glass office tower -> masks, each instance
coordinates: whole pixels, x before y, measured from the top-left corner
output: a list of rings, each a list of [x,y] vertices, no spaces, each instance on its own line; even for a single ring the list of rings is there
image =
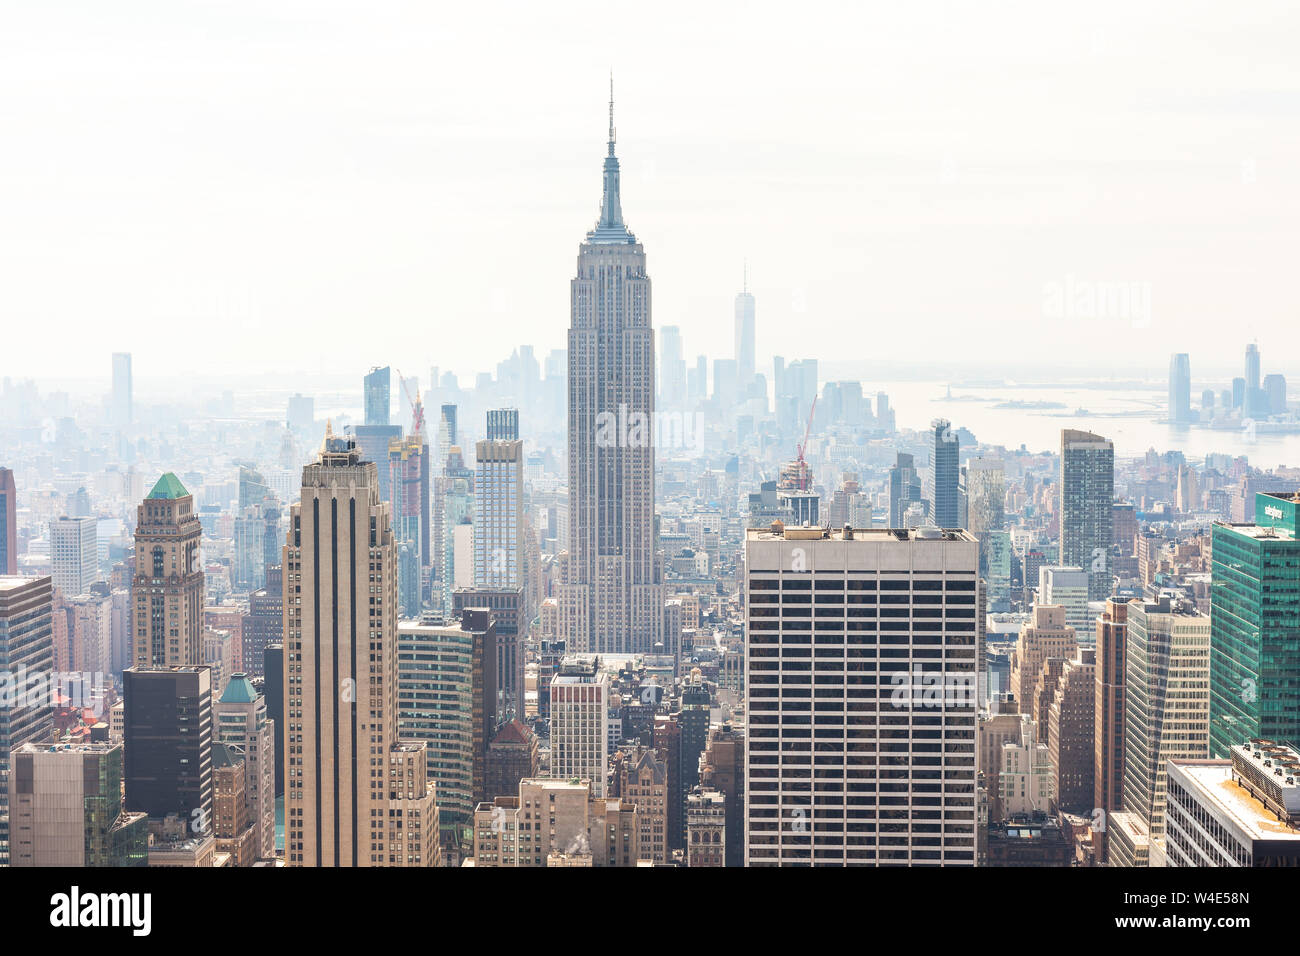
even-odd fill
[[[1257,494],[1255,523],[1246,524],[1215,523],[1212,534],[1211,757],[1228,758],[1231,746],[1259,736],[1294,746],[1300,745],[1300,542],[1297,538],[1297,511],[1300,494],[1262,493]]]

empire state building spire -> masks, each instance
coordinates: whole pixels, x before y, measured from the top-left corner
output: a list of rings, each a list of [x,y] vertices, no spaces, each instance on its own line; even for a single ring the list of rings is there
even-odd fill
[[[619,163],[615,153],[616,136],[614,122],[613,80],[611,73],[610,84],[608,152],[604,161],[602,202],[600,216],[595,228],[588,235],[588,241],[596,243],[635,243],[635,238],[626,227],[623,221],[621,208]]]
[[[615,154],[615,150],[616,132],[614,124],[614,108],[613,85],[612,71],[611,70],[610,83],[609,120],[609,135],[608,142],[609,150],[608,155],[612,158]]]

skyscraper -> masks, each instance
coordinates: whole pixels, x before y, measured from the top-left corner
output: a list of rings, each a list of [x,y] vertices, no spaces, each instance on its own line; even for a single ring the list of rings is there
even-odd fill
[[[1265,738],[1300,747],[1300,596],[1295,585],[1300,570],[1299,495],[1292,493],[1257,493],[1254,523],[1214,523],[1212,530],[1211,605],[1210,757],[1227,758],[1232,747],[1252,738]]]
[[[1093,809],[1094,786],[1093,731],[1095,720],[1095,652],[1088,649],[1081,651],[1079,657],[1063,663],[1054,688],[1046,689],[1051,702],[1041,720],[1039,729],[1046,729],[1049,758],[1055,778],[1055,792],[1059,808],[1073,813],[1088,813]]]
[[[1094,745],[1094,807],[1109,813],[1123,810],[1124,755],[1125,751],[1125,694],[1128,603],[1111,598],[1096,623],[1096,667]],[[1103,842],[1102,859],[1108,850]],[[1101,839],[1109,840],[1104,831]]]
[[[1079,651],[1076,632],[1066,622],[1065,607],[1038,603],[1033,606],[1033,618],[1022,625],[1010,662],[1008,687],[1018,703],[1022,713],[1031,714],[1030,699],[1043,672],[1045,662],[1051,659],[1073,659]],[[1045,740],[1047,727],[1040,728],[1039,739]]]
[[[474,635],[457,624],[445,625],[405,621],[398,625],[398,715],[400,732],[404,738],[426,741],[429,779],[436,787],[441,832],[448,843],[462,839],[474,806],[473,777],[473,675]]]
[[[1003,531],[1005,524],[1005,474],[1003,460],[983,457],[972,457],[965,471],[966,497],[966,528],[980,541],[980,572],[986,582],[990,599],[996,593],[1000,599],[1010,582],[1001,579],[1001,567],[991,568],[989,555],[997,547],[999,557],[1009,557],[1009,550],[1004,547],[1008,542],[1002,537],[995,539],[995,535]]]
[[[1245,381],[1247,393],[1260,388],[1261,380],[1260,352],[1257,343],[1251,343],[1247,345],[1245,356]]]
[[[1263,377],[1262,390],[1264,394],[1264,402],[1268,414],[1283,414],[1287,411],[1286,392],[1286,379],[1282,374],[1274,373]]]
[[[364,377],[364,421],[367,426],[386,426],[390,424],[391,401],[391,369],[387,366],[382,367],[373,367]]]
[[[17,698],[0,707],[0,867],[8,865],[9,847],[9,815],[8,811],[10,762],[10,752],[25,743],[47,743],[54,731],[52,699],[49,694],[42,692],[38,683],[34,692],[25,683],[26,675],[49,675],[53,668],[52,595],[51,579],[0,575],[0,674],[13,675],[14,689],[21,692]]]
[[[437,463],[440,472],[445,466],[450,447],[458,445],[458,409],[454,403],[444,403],[440,409],[438,438],[439,444],[439,459]]]
[[[473,515],[474,507],[473,484],[475,472],[466,465],[460,447],[450,446],[444,472],[435,482],[436,491],[434,497],[435,545],[438,561],[438,582],[432,603],[434,611],[441,610],[445,617],[452,612],[454,591],[459,587],[471,587],[474,581],[473,554]]]
[[[748,643],[746,662],[745,859],[748,866],[813,865],[976,865],[976,725],[978,544],[968,532],[927,529],[913,531],[776,527],[746,531],[745,573]]]
[[[1245,357],[1245,380],[1243,406],[1243,415],[1249,418],[1265,418],[1271,413],[1270,405],[1267,394],[1261,387],[1260,351],[1257,345],[1252,343],[1247,346]]]
[[[278,563],[282,537],[280,533],[280,509],[274,498],[268,498],[241,510],[233,522],[232,584],[241,591],[254,591],[265,586],[267,568]],[[269,546],[275,542],[274,550]]]
[[[465,616],[468,611],[487,609],[496,637],[495,653],[497,706],[496,713],[498,724],[512,716],[522,719],[526,708],[524,639],[530,619],[524,610],[525,589],[521,587],[468,587],[456,589],[453,593],[453,615],[465,624]],[[549,681],[549,675],[542,680]]]
[[[519,424],[519,410],[515,408],[488,409],[486,420],[486,440],[491,441],[513,441],[520,439]]]
[[[1095,639],[1095,616],[1089,613],[1089,597],[1090,575],[1081,568],[1044,565],[1039,568],[1037,592],[1034,599],[1036,604],[1060,606],[1065,609],[1066,623],[1075,630],[1076,638],[1080,647],[1092,646]]]
[[[264,695],[266,699],[268,720],[273,721],[276,729],[275,756],[275,795],[278,799],[284,795],[285,758],[284,751],[284,737],[281,730],[284,726],[285,656],[283,643],[274,643],[266,646],[263,653]]]
[[[560,589],[561,634],[573,652],[649,652],[661,638],[663,621],[662,558],[655,552],[654,489],[655,342],[651,322],[651,293],[644,250],[623,222],[611,92],[609,133],[600,217],[578,252],[577,275],[571,282],[571,324],[568,334],[568,437],[569,549],[564,558]]]
[[[1187,423],[1191,417],[1191,380],[1189,355],[1185,353],[1176,353],[1171,357],[1169,377],[1168,419],[1174,423]]]
[[[118,352],[112,354],[112,389],[110,410],[112,423],[120,427],[130,426],[133,422],[133,394],[132,361],[131,353]]]
[[[675,409],[685,404],[687,393],[687,367],[684,358],[681,331],[678,326],[662,326],[659,331],[659,402],[664,408]]]
[[[246,768],[245,790],[250,820],[257,832],[255,844],[258,858],[269,859],[275,857],[275,773],[278,727],[269,715],[266,696],[256,690],[246,674],[239,673],[232,676],[219,700],[213,706],[215,722],[214,742],[225,745],[244,757]]]
[[[990,531],[1002,530],[1005,526],[1005,476],[1003,460],[994,458],[974,457],[969,461],[966,474],[968,525],[970,531],[978,537]]]
[[[899,452],[896,457],[896,462],[889,470],[889,528],[905,528],[904,516],[912,503],[921,499],[921,486],[914,464],[914,459],[911,454]]]
[[[373,462],[377,465],[380,497],[385,501],[391,501],[389,455],[390,443],[402,439],[402,427],[398,424],[365,424],[354,426],[351,430],[362,460]]]
[[[123,671],[125,778],[125,797],[127,810],[143,812],[158,821],[175,814],[187,828],[198,833],[210,833],[213,805],[212,758],[212,672],[208,666],[136,666]]]
[[[8,468],[0,468],[0,576],[17,574],[18,565],[16,488],[13,471]]]
[[[66,597],[72,597],[88,592],[91,585],[100,579],[98,565],[97,520],[90,517],[70,517],[62,516],[50,523],[50,539],[53,586]]]
[[[417,617],[421,608],[421,569],[433,563],[430,520],[431,474],[428,445],[421,434],[414,434],[405,438],[390,440],[387,459],[388,479],[393,528],[399,542],[405,546],[400,560],[408,565],[398,569],[404,586],[399,585],[400,608],[407,617]]]
[[[202,650],[204,575],[198,560],[202,530],[191,496],[173,473],[165,473],[138,507],[135,540],[135,573],[132,586],[134,609],[133,661],[137,667],[188,666],[203,663]]]
[[[437,828],[434,789],[428,785],[425,744],[402,744],[398,732],[397,541],[392,528],[390,505],[380,499],[377,464],[362,459],[355,442],[335,437],[329,428],[315,463],[303,466],[301,499],[293,508],[284,555],[285,622],[284,733],[286,784],[285,815],[287,863],[297,866],[429,866],[437,859]]]
[[[243,618],[241,632],[243,669],[251,678],[270,677],[264,670],[265,650],[269,645],[283,643],[283,592],[282,567],[278,562],[267,568],[265,586],[249,594],[249,611]]]
[[[1233,744],[1228,759],[1173,760],[1168,763],[1167,800],[1167,865],[1171,867],[1238,867],[1293,868],[1300,865],[1300,786],[1300,752],[1268,739]]]
[[[599,798],[605,796],[608,747],[607,725],[610,687],[608,675],[591,660],[575,658],[563,662],[558,673],[552,679],[550,691],[551,735],[550,777],[562,780],[590,780],[592,795]]]
[[[9,854],[12,867],[122,867],[147,865],[147,817],[141,813],[122,812],[123,747],[121,743],[82,743],[54,747],[25,744],[13,752],[14,771],[10,799],[11,817],[16,838]]]
[[[1080,567],[1089,574],[1089,600],[1102,601],[1110,596],[1113,582],[1110,555],[1113,538],[1114,447],[1112,443],[1100,435],[1065,428],[1062,432],[1061,477],[1059,485],[1060,565]]]
[[[756,336],[755,311],[755,298],[747,289],[747,281],[746,288],[735,297],[735,359],[737,366],[740,391],[743,396],[746,392],[756,372],[755,340]]]
[[[492,798],[487,792],[487,751],[497,729],[498,697],[496,687],[496,635],[486,609],[466,609],[460,622],[446,626],[403,621],[399,626],[398,720],[403,740],[426,742],[430,781],[436,783],[441,827],[444,838],[451,842],[462,842],[476,802]]]
[[[474,485],[474,587],[494,588],[517,587],[522,583],[521,560],[523,545],[523,523],[525,515],[523,495],[523,443],[518,440],[480,440],[476,446],[477,467]]]
[[[1211,626],[1210,618],[1172,604],[1167,597],[1155,602],[1132,601],[1128,606],[1123,804],[1152,842],[1164,842],[1167,764],[1170,760],[1205,759],[1209,756],[1209,685]]]
[[[958,490],[959,472],[959,436],[947,419],[937,419],[933,424],[933,444],[931,460],[931,479],[932,483],[931,514],[935,525],[940,528],[953,529],[960,527]]]

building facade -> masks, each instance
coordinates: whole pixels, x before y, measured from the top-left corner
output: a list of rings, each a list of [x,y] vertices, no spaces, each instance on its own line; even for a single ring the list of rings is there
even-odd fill
[[[24,743],[47,743],[53,735],[53,700],[47,684],[39,682],[40,675],[50,675],[54,665],[52,610],[53,590],[50,577],[0,576],[0,674],[14,675],[6,692],[17,692],[19,696],[0,707],[0,866],[7,865],[9,849],[9,817],[8,813],[10,754]],[[22,688],[23,679],[32,676],[38,677],[37,682]]]
[[[89,743],[38,746],[30,743],[18,747],[12,755],[9,801],[12,836],[9,865],[16,867],[129,867],[146,865],[148,837],[145,814],[124,812],[122,795],[123,751],[121,743]]]
[[[746,663],[745,857],[747,866],[976,864],[976,741],[978,542],[968,532],[783,528],[775,523],[770,531],[747,531],[745,592],[749,641]]]
[[[1059,487],[1060,561],[1062,565],[1083,568],[1089,575],[1089,600],[1105,601],[1111,595],[1112,577],[1110,551],[1113,541],[1114,448],[1110,441],[1099,435],[1065,428],[1062,432],[1061,471]]]
[[[1211,610],[1211,757],[1227,758],[1233,745],[1255,738],[1265,738],[1300,747],[1300,596],[1295,583],[1300,571],[1300,541],[1296,517],[1300,496],[1292,493],[1257,493],[1255,520],[1249,524],[1216,522],[1212,529]]]
[[[1128,604],[1112,599],[1107,602],[1106,608],[1096,623],[1096,659],[1094,749],[1094,807],[1109,814],[1123,810],[1123,796],[1125,741],[1126,657]],[[1103,831],[1101,857],[1105,858],[1109,827]]]
[[[276,744],[278,727],[269,715],[265,695],[257,691],[247,674],[235,673],[227,684],[221,698],[214,705],[214,740],[244,758],[244,795],[247,802],[247,817],[255,832],[254,852],[259,859],[272,859],[275,855],[276,832],[275,786]]]
[[[0,576],[9,576],[16,575],[18,570],[17,520],[17,498],[14,474],[11,469],[0,467]]]
[[[1124,810],[1134,815],[1152,842],[1164,842],[1167,765],[1172,760],[1196,760],[1209,758],[1209,731],[1211,619],[1163,599],[1155,602],[1133,601],[1128,605],[1126,698],[1125,703]]]
[[[961,526],[959,511],[959,439],[956,431],[947,419],[938,419],[932,424],[933,438],[931,453],[931,516],[935,526],[945,529],[955,529]]]
[[[202,530],[192,497],[170,471],[162,476],[138,508],[135,538],[135,572],[132,584],[134,640],[133,663],[138,667],[181,667],[197,665],[203,661],[202,645],[204,582],[199,553]]]
[[[65,517],[50,522],[50,540],[53,586],[65,596],[71,597],[87,593],[92,585],[100,579],[98,566],[97,521],[91,517]]]
[[[1169,763],[1166,842],[1168,867],[1300,867],[1300,755],[1293,749],[1263,739],[1231,746],[1229,759],[1175,760]]]
[[[610,688],[608,675],[600,670],[596,662],[588,659],[574,658],[562,662],[559,671],[552,679],[550,690],[551,737],[550,776],[558,780],[589,780],[593,798],[603,798],[606,792],[606,772],[609,750],[608,717]]]
[[[211,670],[205,666],[180,666],[176,667],[133,667],[123,672],[125,802],[128,810],[143,812],[156,821],[175,816],[191,833],[210,833],[213,809],[212,763],[213,725]]]
[[[651,319],[651,292],[644,249],[623,222],[611,97],[609,135],[600,219],[580,247],[576,276],[571,282],[571,322],[568,334],[568,446],[569,536],[559,591],[561,631],[572,653],[648,653],[661,639],[663,612],[662,558],[656,551],[654,504],[655,454],[655,345]]]
[[[334,437],[329,428],[316,462],[303,467],[301,500],[293,506],[284,555],[285,659],[284,696],[286,862],[296,866],[431,866],[438,857],[435,791],[427,778],[425,743],[405,744],[399,739],[398,708],[397,546],[389,504],[380,498],[376,463],[363,461],[354,442]]]

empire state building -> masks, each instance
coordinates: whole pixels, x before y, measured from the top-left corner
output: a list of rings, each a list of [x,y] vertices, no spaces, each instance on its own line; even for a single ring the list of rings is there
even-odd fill
[[[651,314],[651,292],[643,247],[625,225],[621,211],[619,162],[616,156],[611,83],[609,140],[603,173],[603,194],[599,220],[579,248],[576,277],[571,281],[571,320],[568,335],[568,445],[569,549],[564,558],[559,604],[561,633],[573,653],[645,653],[662,640],[664,611],[661,556],[657,554],[654,518],[654,442],[655,356]]]

